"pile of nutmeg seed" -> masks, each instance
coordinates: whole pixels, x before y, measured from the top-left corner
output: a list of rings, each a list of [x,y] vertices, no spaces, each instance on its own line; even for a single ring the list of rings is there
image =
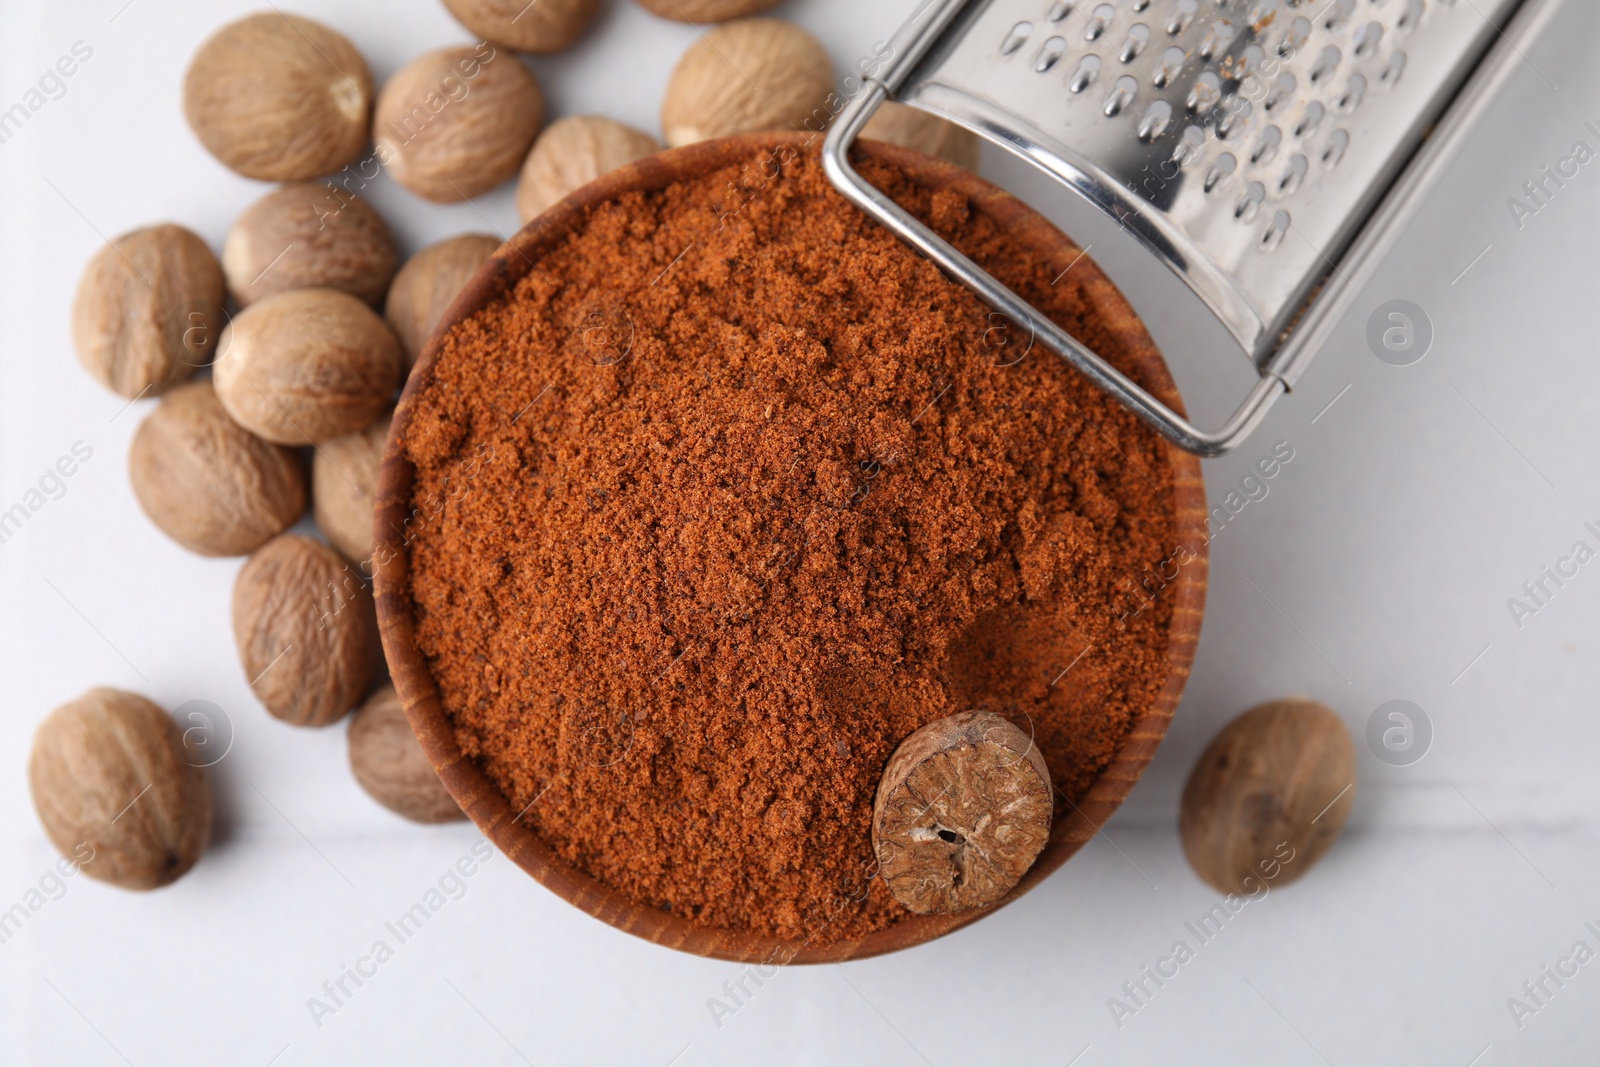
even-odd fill
[[[520,175],[515,204],[525,222],[598,176],[663,148],[655,137],[601,116],[570,116],[546,126],[541,88],[516,52],[558,52],[578,39],[601,0],[445,0],[450,10],[481,42],[427,52],[404,66],[376,94],[368,65],[352,41],[324,24],[272,8],[224,26],[200,45],[185,76],[182,105],[195,136],[219,161],[243,176],[279,184],[243,210],[225,238],[220,260],[199,236],[169,222],[121,234],[89,260],[74,300],[70,330],[81,362],[102,385],[129,399],[161,398],[133,437],[128,464],[134,493],[149,519],[184,547],[206,556],[248,556],[234,586],[232,620],[243,673],[268,713],[294,726],[329,726],[360,705],[349,729],[350,761],[357,782],[390,810],[425,823],[462,817],[411,733],[392,685],[371,690],[383,673],[370,581],[374,492],[395,396],[448,304],[501,243],[497,236],[467,233],[425,248],[402,264],[388,225],[356,192],[384,171],[417,196],[440,203],[470,199]],[[42,823],[57,849],[92,876],[132,889],[167,885],[193,866],[208,840],[213,805],[204,772],[173,719],[141,695],[97,688],[54,711],[37,730],[29,781]],[[827,51],[792,23],[752,16],[778,0],[636,0],[655,15],[686,22],[718,22],[678,61],[663,103],[660,123],[668,146],[751,131],[818,131],[841,105]],[[887,104],[866,133],[976,167],[977,138],[932,116]],[[309,500],[324,541],[286,532],[303,518]]]

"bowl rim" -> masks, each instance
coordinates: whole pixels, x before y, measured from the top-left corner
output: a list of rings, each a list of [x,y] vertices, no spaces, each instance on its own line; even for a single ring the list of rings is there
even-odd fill
[[[413,606],[409,592],[409,530],[414,513],[410,498],[415,470],[399,446],[447,332],[508,291],[595,206],[629,192],[652,192],[789,145],[811,152],[804,138],[783,134],[754,134],[703,142],[644,158],[583,187],[523,227],[490,257],[445,311],[411,373],[394,415],[382,458],[375,503],[374,582],[380,633],[395,686],[413,730],[447,790],[486,838],[538,882],[588,915],[652,943],[710,958],[755,964],[828,963],[862,959],[925,943],[973,923],[1039,885],[1096,834],[1137,782],[1163,739],[1187,681],[1199,635],[1207,584],[1206,506],[1199,459],[1162,440],[1172,471],[1177,552],[1191,554],[1172,580],[1174,607],[1165,656],[1167,679],[1149,708],[1135,720],[1118,753],[1070,813],[1056,819],[1044,850],[1017,886],[996,904],[955,914],[910,916],[881,931],[821,945],[702,925],[632,899],[566,863],[511,810],[510,804],[476,764],[461,754],[425,658],[416,644]],[[911,150],[875,141],[861,141],[855,152],[896,166],[924,187],[954,190],[1060,272],[1071,266],[1103,325],[1129,355],[1134,379],[1181,414],[1182,404],[1167,367],[1133,308],[1087,254],[1033,209],[974,173]]]

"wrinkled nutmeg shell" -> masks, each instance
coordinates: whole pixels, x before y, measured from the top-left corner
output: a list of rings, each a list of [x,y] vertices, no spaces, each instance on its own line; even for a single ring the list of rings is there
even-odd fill
[[[871,836],[882,879],[900,904],[920,914],[954,912],[996,903],[1016,886],[1048,841],[1053,811],[1052,784],[1044,758],[1032,739],[1003,717],[989,712],[970,711],[952,715],[921,727],[900,744],[886,765],[877,792]]]
[[[1325,705],[1297,697],[1260,705],[1241,714],[1221,731],[1199,758],[1186,784],[1180,807],[1180,835],[1188,861],[1202,880],[1222,893],[1256,894],[1262,885],[1283,886],[1303,876],[1337,840],[1353,805],[1356,779],[1356,754],[1343,721]]]
[[[193,867],[208,843],[213,813],[212,797],[203,769],[188,762],[179,725],[158,706],[137,694],[99,687],[55,709],[37,729],[29,762],[29,785],[38,815],[54,847],[91,877],[128,889],[147,890],[170,884]]]
[[[445,0],[445,5],[460,22],[480,38],[506,45],[513,49],[533,53],[561,52],[575,42],[592,20],[600,5],[600,0],[542,0],[531,5],[524,0]]]
[[[498,238],[479,234],[465,234],[436,243],[415,254],[401,268],[390,287],[384,311],[385,319],[401,343],[404,360],[403,373],[408,375],[444,313],[466,284],[501,243]]]
[[[677,147],[716,137],[758,132],[816,129],[831,115],[824,104],[833,84],[832,64],[825,49],[812,35],[795,25],[775,19],[759,18],[728,22],[708,32],[685,52],[671,75],[662,107],[662,128],[668,145]]]
[[[396,269],[398,257],[389,228],[374,208],[352,193],[317,183],[287,183],[259,199],[238,217],[224,241],[222,263],[229,290],[241,308],[274,293],[320,286],[346,292],[372,305],[382,300]]]
[[[348,734],[350,764],[355,777],[364,790],[382,805],[407,819],[422,823],[441,823],[466,818],[437,776],[408,721],[393,685],[384,685],[353,715]]]
[[[351,295],[328,289],[302,289],[271,295],[241,311],[224,332],[214,374],[216,393],[229,414],[246,429],[271,442],[288,445],[314,444],[368,427],[388,405],[399,378],[402,357],[398,340],[371,308]]]
[[[514,177],[543,122],[544,100],[535,78],[513,53],[487,44],[474,48],[456,46],[424,54],[407,64],[384,85],[378,100],[373,132],[377,157],[402,186],[429,200],[446,203],[470,199]]]
[[[367,143],[374,85],[365,60],[346,37],[319,22],[275,10],[251,15],[220,28],[198,48],[184,79],[184,116],[200,141],[220,162],[246,177],[269,181],[299,181],[335,172],[358,157]]]
[[[116,238],[91,257],[79,282],[71,312],[71,333],[80,362],[103,385],[124,397],[155,396],[186,378],[212,359],[216,341],[225,325],[223,274],[217,259],[201,238],[183,227],[167,224],[136,230]]]
[[[570,116],[553,123],[541,133],[523,164],[516,196],[517,209],[523,222],[528,222],[571,193],[613,170],[661,150],[662,146],[652,136],[602,116]]]
[[[142,509],[159,528],[187,549],[209,557],[248,554],[296,522],[306,509],[307,491],[303,460],[290,449],[264,441],[239,426],[225,411],[210,381],[190,382],[168,393],[135,432],[128,455],[132,489]]]
[[[312,460],[314,513],[318,527],[338,551],[365,575],[370,577],[374,527],[374,502],[379,470],[392,415],[391,410],[365,430],[332,439],[318,448]]]
[[[272,715],[295,726],[325,726],[343,717],[365,694],[379,665],[380,652],[372,596],[360,577],[329,547],[305,537],[284,534],[254,553],[239,572],[233,592],[232,623],[241,664],[254,692]]]
[[[916,108],[886,100],[873,115],[861,132],[861,137],[880,140],[916,150],[973,171],[977,169],[980,156],[980,141],[976,134],[949,121]]]
[[[777,6],[780,0],[638,0],[640,6],[660,17],[682,22],[699,23],[721,22],[754,15]]]

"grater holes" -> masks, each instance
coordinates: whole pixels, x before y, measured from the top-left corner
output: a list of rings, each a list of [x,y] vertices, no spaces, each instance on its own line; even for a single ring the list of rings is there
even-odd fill
[[[1305,111],[1293,130],[1293,135],[1297,138],[1305,137],[1314,134],[1325,116],[1326,112],[1325,106],[1320,101],[1313,101],[1307,104]]]
[[[1034,30],[1031,22],[1023,21],[1015,24],[1002,43],[1000,50],[1002,55],[1013,55],[1028,40]]]
[[[1280,0],[1257,0],[1250,8],[1246,21],[1253,28],[1263,28],[1276,17],[1280,4]],[[1297,0],[1290,0],[1292,6]]]
[[[1407,0],[1405,7],[1399,16],[1396,23],[1398,29],[1409,32],[1419,24],[1425,10],[1424,0]]]
[[[1133,0],[1131,10],[1135,13],[1140,13],[1148,9],[1151,0]]]
[[[1265,199],[1265,187],[1258,181],[1251,181],[1246,188],[1245,192],[1237,202],[1234,211],[1234,215],[1236,219],[1247,222],[1252,220],[1259,213],[1261,206]]]
[[[1233,131],[1236,125],[1248,121],[1253,111],[1253,105],[1248,101],[1243,100],[1236,94],[1231,94],[1222,103],[1217,110],[1218,117],[1215,123],[1215,128],[1219,139],[1226,139]]]
[[[1181,70],[1187,58],[1186,54],[1183,49],[1176,46],[1169,46],[1163,53],[1161,63],[1152,76],[1152,84],[1158,89],[1166,87]]]
[[[1184,31],[1190,25],[1198,8],[1197,0],[1178,0],[1164,28],[1168,36],[1176,36]]]
[[[1303,154],[1295,153],[1287,162],[1277,184],[1277,196],[1289,196],[1298,189],[1309,169],[1309,162]]]
[[[1268,162],[1275,156],[1282,141],[1282,132],[1276,125],[1270,125],[1264,130],[1250,157],[1250,163],[1254,165]]]
[[[1345,129],[1339,128],[1332,133],[1320,157],[1322,163],[1329,168],[1335,167],[1343,158],[1350,142],[1350,135]]]
[[[1407,56],[1403,51],[1397,50],[1392,54],[1379,79],[1387,86],[1392,86],[1399,81],[1405,69],[1407,62]]]
[[[1276,78],[1263,103],[1263,107],[1270,112],[1295,92],[1298,86],[1298,81],[1293,75],[1287,72],[1282,72]]]
[[[1215,105],[1221,98],[1221,80],[1214,71],[1207,70],[1202,72],[1191,87],[1186,103],[1189,109],[1196,112],[1203,111]]]
[[[1233,75],[1242,79],[1256,73],[1261,70],[1265,54],[1264,50],[1258,45],[1250,44],[1239,54],[1237,68]],[[1228,63],[1224,59],[1223,68],[1227,69]]]
[[[1277,248],[1282,242],[1290,226],[1291,220],[1288,212],[1280,210],[1275,215],[1262,234],[1260,245],[1262,251],[1269,252]]]
[[[1084,40],[1091,42],[1097,40],[1103,35],[1115,16],[1115,10],[1110,4],[1102,3],[1095,8],[1087,22],[1084,34]]]
[[[1383,37],[1383,27],[1376,21],[1369,21],[1356,33],[1354,52],[1358,58],[1367,58],[1375,52]]]
[[[1046,73],[1054,67],[1066,50],[1066,40],[1060,36],[1051,36],[1041,48],[1033,69],[1037,73]]]
[[[1101,60],[1097,55],[1089,54],[1083,56],[1068,83],[1069,90],[1074,93],[1079,93],[1085,90],[1094,80],[1101,66]]]
[[[1052,5],[1046,17],[1047,22],[1058,23],[1064,20],[1072,11],[1074,7],[1072,0],[1057,0]]]
[[[1103,106],[1103,112],[1108,117],[1114,117],[1123,111],[1135,98],[1138,87],[1138,80],[1130,75],[1124,75],[1117,80],[1107,96]]]
[[[1186,127],[1178,142],[1171,159],[1181,167],[1187,167],[1199,159],[1206,141],[1206,136],[1202,127],[1190,124]],[[1206,192],[1211,190],[1207,185]],[[1157,101],[1158,104],[1166,101]]]
[[[1303,16],[1296,16],[1289,29],[1277,47],[1277,55],[1281,58],[1288,58],[1297,52],[1309,39],[1313,29],[1311,21]]]
[[[1356,6],[1355,0],[1336,0],[1327,10],[1327,13],[1322,22],[1324,29],[1335,30],[1341,27],[1352,15]]]
[[[1339,110],[1345,112],[1350,112],[1358,108],[1364,98],[1367,88],[1367,80],[1361,73],[1354,73],[1350,77],[1343,92],[1339,98],[1336,105]]]
[[[1167,100],[1157,99],[1147,107],[1140,121],[1137,132],[1139,138],[1147,143],[1152,142],[1159,138],[1168,126],[1172,113],[1172,106]]]
[[[1236,32],[1232,23],[1225,19],[1217,19],[1209,25],[1197,51],[1201,59],[1209,61],[1220,51],[1225,50],[1235,37]]]
[[[1330,45],[1323,49],[1309,75],[1310,81],[1314,84],[1321,82],[1337,68],[1342,59],[1342,53],[1336,46]]]
[[[1126,64],[1131,62],[1141,53],[1148,43],[1150,36],[1150,28],[1145,23],[1137,23],[1131,26],[1118,54],[1120,61]]]
[[[1237,162],[1232,153],[1222,152],[1208,172],[1203,182],[1203,191],[1208,194],[1228,180],[1237,168]]]

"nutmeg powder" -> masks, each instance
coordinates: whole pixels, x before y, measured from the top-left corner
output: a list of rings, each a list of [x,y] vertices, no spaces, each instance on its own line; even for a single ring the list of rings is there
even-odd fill
[[[565,860],[632,898],[706,924],[822,945],[883,928],[908,915],[873,877],[870,825],[877,779],[897,743],[924,723],[963,709],[989,708],[1034,734],[1058,788],[1057,817],[1086,791],[1164,684],[1170,592],[1144,604],[1139,576],[1172,554],[1172,474],[1157,438],[1042,346],[1032,348],[975,298],[835,194],[814,154],[783,147],[754,155],[746,165],[600,205],[506,294],[451,330],[418,390],[402,445],[417,470],[413,502],[435,518],[412,537],[411,583],[419,640],[464,754],[478,763],[528,825]],[[928,192],[889,164],[863,160],[862,174],[1101,353],[1127,366],[1073,277],[1018,246],[956,192]]]

